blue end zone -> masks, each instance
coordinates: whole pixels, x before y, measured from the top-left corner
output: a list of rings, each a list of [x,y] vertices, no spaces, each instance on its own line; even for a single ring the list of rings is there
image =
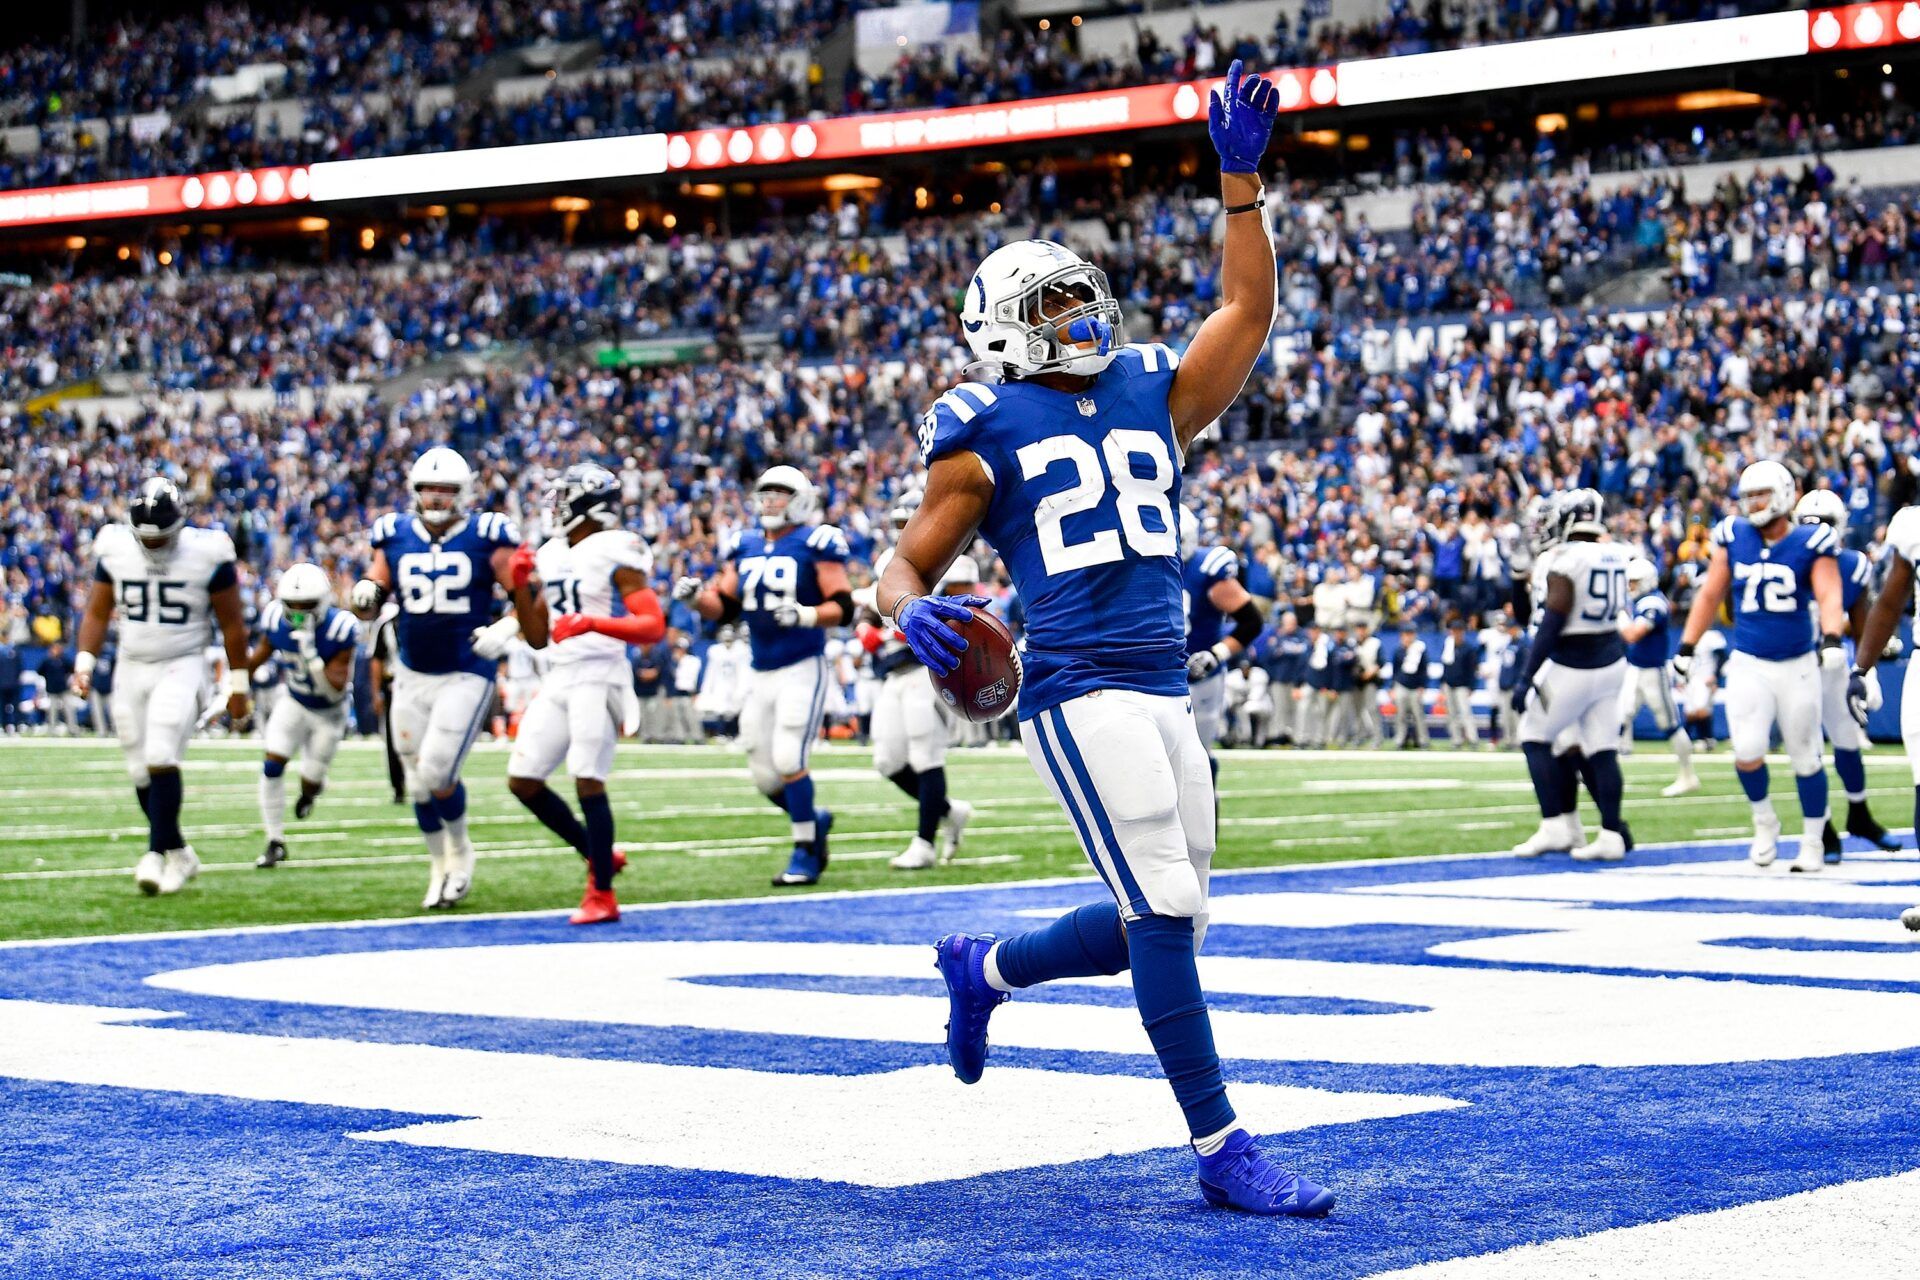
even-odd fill
[[[889,1189],[808,1180],[800,1159],[791,1180],[363,1141],[346,1135],[420,1123],[420,1115],[0,1078],[0,1271],[31,1277],[515,1275],[538,1276],[1083,1276],[1113,1271],[1120,1241],[1127,1280],[1193,1276],[1346,1277],[1722,1208],[1919,1167],[1920,1049],[1805,1060],[1601,1069],[1230,1061],[1229,1080],[1461,1099],[1463,1108],[1284,1133],[1265,1144],[1278,1157],[1337,1190],[1340,1206],[1325,1223],[1252,1220],[1204,1208],[1170,1094],[1166,1149]],[[0,949],[0,999],[166,1009],[173,1027],[822,1075],[871,1073],[939,1061],[937,1045],[323,1007],[189,995],[145,984],[147,976],[201,965],[356,952],[585,941],[557,915],[30,945]],[[617,938],[926,944],[949,929],[1017,931],[1102,892],[1090,881],[943,892],[893,892],[629,910]],[[1208,954],[1370,964],[1473,965],[1427,953],[1433,946],[1516,931],[1395,925],[1295,929],[1214,924]],[[1334,865],[1218,876],[1214,893],[1345,892],[1372,886],[1569,873],[1570,862],[1472,858]],[[900,995],[932,992],[931,950],[926,980],[767,974],[704,979],[713,985]],[[1148,1057],[995,1046],[994,1066],[1152,1076]],[[1420,1005],[1276,994],[1222,996],[1219,1010],[1374,1017]],[[1874,913],[1833,905],[1681,898],[1698,888],[1674,876],[1675,897],[1632,910],[1729,910],[1856,920]],[[1738,848],[1722,845],[1639,850],[1630,869],[1728,859]],[[1130,1003],[1125,987],[1086,986],[1018,997],[1110,1006]],[[1800,946],[1868,954],[1907,952],[1894,908],[1881,910],[1886,942]],[[1796,942],[1733,937],[1720,943],[1731,954]],[[1885,862],[1887,880],[1920,882],[1920,863]],[[1904,993],[1917,984],[1863,984]]]

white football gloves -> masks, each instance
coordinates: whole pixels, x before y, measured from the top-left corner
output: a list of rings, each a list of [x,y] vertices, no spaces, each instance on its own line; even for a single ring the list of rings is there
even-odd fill
[[[475,654],[485,659],[496,660],[504,656],[513,641],[521,633],[518,618],[510,613],[495,622],[476,629],[471,633],[471,642]]]

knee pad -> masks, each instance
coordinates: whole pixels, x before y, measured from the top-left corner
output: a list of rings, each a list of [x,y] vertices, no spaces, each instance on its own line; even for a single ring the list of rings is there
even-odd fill
[[[785,782],[784,777],[773,764],[771,759],[756,751],[748,756],[749,770],[756,788],[764,795],[770,797],[780,796],[784,792]]]
[[[799,772],[804,768],[805,752],[805,728],[797,730],[777,726],[772,734],[769,754],[772,769],[783,778]]]
[[[263,759],[262,772],[265,777],[272,778],[278,778],[284,775],[287,765],[287,761],[283,759]]]
[[[144,761],[140,760],[129,759],[126,765],[128,774],[135,787],[142,789],[150,785],[151,775]]]

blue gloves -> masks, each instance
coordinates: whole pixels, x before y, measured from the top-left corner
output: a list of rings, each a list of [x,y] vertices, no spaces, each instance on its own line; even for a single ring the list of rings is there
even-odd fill
[[[1526,679],[1516,683],[1511,693],[1509,702],[1512,710],[1516,715],[1524,714],[1534,692],[1534,686],[1531,679]]]
[[[987,597],[969,596],[914,596],[898,609],[894,621],[915,657],[935,675],[946,676],[957,668],[959,655],[969,646],[966,640],[947,621],[964,621],[970,617],[972,607],[989,605]]]
[[[1224,91],[1215,90],[1210,96],[1208,127],[1210,137],[1219,156],[1221,172],[1255,173],[1264,154],[1278,113],[1278,88],[1262,77],[1243,78],[1243,61],[1235,58],[1228,69]]]

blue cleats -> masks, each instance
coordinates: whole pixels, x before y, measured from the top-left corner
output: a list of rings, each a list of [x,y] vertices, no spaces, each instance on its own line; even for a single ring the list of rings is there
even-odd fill
[[[828,838],[834,824],[834,816],[831,810],[821,808],[816,810],[815,837],[812,843],[812,848],[820,869],[823,870],[829,861]]]
[[[813,844],[795,845],[787,868],[772,879],[773,887],[786,887],[812,885],[818,883],[825,861],[815,853]]]
[[[994,1009],[1009,998],[1009,993],[998,991],[986,982],[983,967],[986,954],[996,940],[995,935],[970,935],[962,933],[947,936],[936,943],[937,965],[950,994],[946,1043],[949,1060],[956,1077],[966,1085],[980,1081],[988,1057],[987,1024]]]
[[[1199,1156],[1199,1181],[1206,1200],[1211,1206],[1255,1214],[1317,1218],[1326,1216],[1335,1205],[1335,1196],[1328,1190],[1280,1168],[1262,1154],[1247,1131],[1236,1129],[1228,1136],[1222,1149],[1213,1156]]]

